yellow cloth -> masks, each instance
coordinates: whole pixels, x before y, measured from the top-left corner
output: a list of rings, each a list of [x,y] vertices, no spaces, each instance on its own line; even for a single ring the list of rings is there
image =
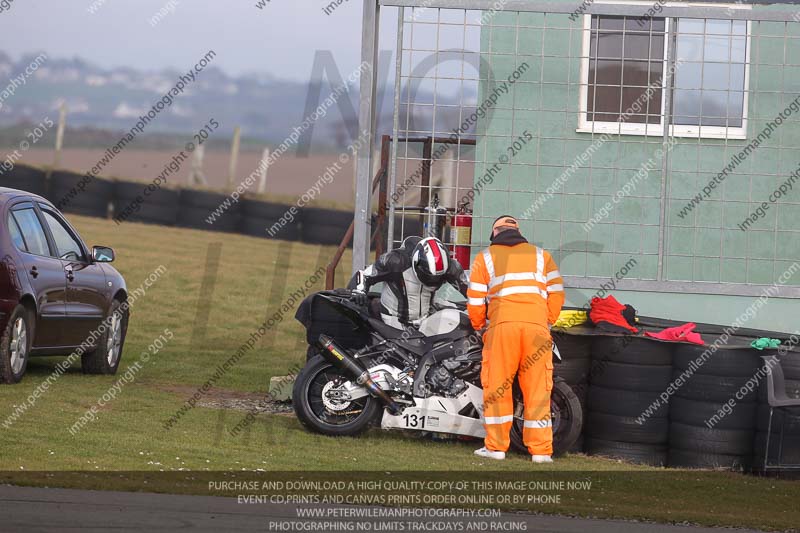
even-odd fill
[[[588,322],[588,314],[586,311],[578,310],[562,310],[559,315],[558,319],[553,326],[559,328],[565,329]]]

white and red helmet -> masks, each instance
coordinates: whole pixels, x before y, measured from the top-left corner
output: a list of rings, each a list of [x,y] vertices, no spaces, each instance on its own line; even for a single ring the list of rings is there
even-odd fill
[[[412,266],[419,280],[426,285],[437,285],[441,283],[443,278],[449,267],[449,259],[447,249],[439,239],[432,237],[428,237],[420,241],[415,247],[412,256]]]

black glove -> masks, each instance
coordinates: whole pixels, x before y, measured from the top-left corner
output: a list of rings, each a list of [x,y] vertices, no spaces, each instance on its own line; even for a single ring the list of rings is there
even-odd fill
[[[356,290],[352,290],[350,298],[356,305],[362,306],[366,306],[368,302],[368,298],[366,293],[362,291]]]

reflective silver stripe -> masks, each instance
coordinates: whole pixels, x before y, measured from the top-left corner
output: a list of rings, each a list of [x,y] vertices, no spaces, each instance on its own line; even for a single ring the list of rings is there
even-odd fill
[[[518,273],[508,273],[504,275],[498,276],[492,279],[489,285],[489,289],[501,284],[505,281],[516,281],[533,280],[541,283],[546,284],[545,278],[537,273],[531,272],[522,272]]]
[[[469,285],[469,289],[480,292],[484,292],[484,293],[488,291],[488,289],[487,285],[475,282],[470,282]]]
[[[544,251],[542,248],[536,247],[537,261],[537,273],[544,279],[545,260],[544,262]]]
[[[490,286],[492,280],[495,276],[495,271],[491,254],[488,248],[483,251],[483,255],[486,268],[490,281]]]
[[[552,426],[552,422],[551,418],[546,420],[524,420],[524,428],[529,428],[544,429]]]
[[[501,424],[511,422],[513,422],[514,416],[512,415],[506,415],[508,416],[492,417],[485,417],[484,422],[486,424],[492,425],[497,424]]]
[[[546,278],[548,283],[549,282],[562,276],[561,275],[558,269],[556,269],[547,274]]]
[[[500,297],[507,296],[513,294],[538,294],[547,300],[547,293],[537,287],[531,286],[515,286],[501,289],[495,293],[492,294],[491,297]]]
[[[563,292],[564,290],[563,284],[554,284],[547,287],[547,291],[548,293],[559,292]]]
[[[477,305],[475,306],[485,305],[487,299],[483,298],[468,298],[468,305]]]

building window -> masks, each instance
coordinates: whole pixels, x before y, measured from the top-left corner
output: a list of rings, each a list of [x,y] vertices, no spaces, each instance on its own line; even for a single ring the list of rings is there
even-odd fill
[[[723,138],[744,138],[746,130],[748,59],[748,27],[745,21],[697,19],[641,19],[633,17],[586,15],[581,94],[581,110],[578,132],[608,132],[638,135],[663,135],[664,119],[664,103],[670,24],[676,24],[675,70],[673,80],[671,134],[677,136]]]

